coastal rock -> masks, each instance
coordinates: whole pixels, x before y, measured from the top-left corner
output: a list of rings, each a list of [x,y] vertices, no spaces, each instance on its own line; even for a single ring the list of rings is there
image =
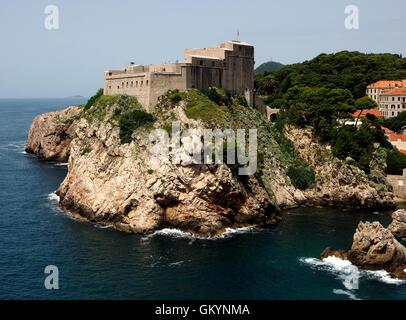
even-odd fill
[[[73,122],[81,112],[81,109],[77,107],[71,107],[60,111],[52,112],[37,116],[31,124],[26,145],[25,152],[34,154],[39,158],[47,160],[62,162],[67,162],[69,157],[70,149],[70,144],[72,137],[72,133],[73,129],[71,127]]]
[[[77,107],[40,116],[35,119],[31,127],[26,149],[44,159],[64,161],[68,158],[68,175],[57,190],[61,207],[85,219],[106,224],[123,231],[145,234],[164,228],[176,228],[201,236],[214,236],[222,233],[227,228],[269,225],[281,220],[281,209],[303,206],[323,206],[334,205],[373,208],[388,208],[394,205],[393,196],[390,192],[373,188],[363,172],[333,157],[327,147],[319,145],[309,131],[289,127],[285,135],[292,140],[300,156],[313,167],[318,178],[313,189],[303,191],[295,188],[286,174],[286,165],[291,160],[280,149],[280,145],[267,129],[260,131],[259,139],[266,139],[262,151],[264,155],[261,173],[246,177],[237,177],[230,167],[224,164],[198,165],[188,165],[156,162],[150,155],[149,133],[154,128],[164,128],[169,119],[178,119],[183,129],[188,128],[203,130],[205,125],[202,121],[186,116],[186,102],[181,102],[174,106],[168,98],[163,97],[159,103],[155,115],[157,120],[151,126],[140,126],[133,132],[131,143],[121,143],[118,119],[120,105],[114,103],[94,106],[83,112]],[[239,125],[248,128],[258,126],[263,120],[251,109],[240,105],[232,112],[239,115],[233,121],[240,121]]]
[[[392,213],[392,223],[388,226],[388,230],[397,238],[406,238],[406,210],[404,209],[400,209]]]
[[[118,127],[96,121],[89,122],[84,117],[76,121],[74,136],[79,137],[71,141],[70,156],[68,165],[69,173],[57,191],[62,207],[89,220],[109,224],[118,229],[129,232],[145,234],[167,227],[180,229],[201,236],[216,236],[229,227],[240,227],[250,225],[262,225],[275,222],[280,219],[279,212],[275,208],[269,195],[262,189],[252,192],[258,185],[243,185],[234,178],[230,169],[225,165],[196,165],[188,166],[156,162],[150,157],[148,147],[149,131],[138,130],[134,141],[128,144],[120,144]]]
[[[353,264],[367,270],[385,270],[397,277],[402,278],[406,278],[406,274],[404,271],[406,268],[406,248],[396,240],[392,233],[378,222],[360,222],[353,237],[353,243],[351,249],[348,251],[341,250],[337,251],[327,248],[321,255],[321,260],[329,256],[333,256],[348,260]]]
[[[394,209],[396,205],[393,194],[390,190],[390,187],[383,176],[380,179],[380,184],[370,180],[362,170],[343,161],[333,156],[329,146],[320,144],[310,129],[301,129],[291,126],[286,126],[284,132],[285,136],[293,142],[302,159],[309,163],[314,170],[316,178],[316,187],[305,191],[299,191],[295,194],[303,193],[304,203],[308,206],[341,206],[354,208],[389,209]]]

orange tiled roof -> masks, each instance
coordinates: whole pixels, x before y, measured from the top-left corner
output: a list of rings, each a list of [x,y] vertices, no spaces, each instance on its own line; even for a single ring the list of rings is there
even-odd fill
[[[406,135],[402,134],[391,134],[389,137],[391,142],[392,141],[396,141],[400,139],[401,141],[405,142],[406,140]]]
[[[399,88],[391,90],[385,93],[382,94],[385,95],[406,95],[406,87],[404,88]]]
[[[397,81],[387,80],[382,80],[371,84],[366,87],[368,88],[391,88],[402,87],[406,86],[406,79],[404,80]]]
[[[385,131],[385,133],[391,133],[389,134],[395,133],[393,131],[385,127],[381,126],[381,129]],[[371,126],[371,128],[377,128],[375,126]]]
[[[358,110],[354,113],[351,115],[356,118],[361,117],[359,118],[364,118],[368,115],[366,114],[372,114],[379,118],[383,116],[381,112],[381,111],[374,109],[370,109],[372,110]]]
[[[401,153],[406,154],[406,150],[399,150]]]

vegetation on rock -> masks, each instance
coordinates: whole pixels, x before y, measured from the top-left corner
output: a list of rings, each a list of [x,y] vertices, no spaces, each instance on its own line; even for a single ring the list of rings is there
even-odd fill
[[[359,167],[367,173],[371,170],[370,164],[375,150],[374,143],[378,143],[387,150],[387,173],[401,172],[400,166],[406,162],[406,155],[402,154],[389,143],[381,127],[385,126],[393,130],[399,130],[406,122],[406,112],[393,119],[381,120],[370,114],[363,120],[364,124],[357,130],[355,126],[344,125],[345,120],[352,119],[352,113],[358,109],[362,110],[376,108],[376,102],[365,96],[366,85],[384,79],[406,79],[406,59],[394,54],[364,54],[357,52],[344,51],[334,54],[322,54],[309,61],[287,66],[282,69],[271,74],[256,75],[255,80],[256,89],[259,93],[268,96],[264,100],[269,106],[280,109],[280,113],[275,117],[301,128],[311,126],[322,143],[331,144],[334,155]]]

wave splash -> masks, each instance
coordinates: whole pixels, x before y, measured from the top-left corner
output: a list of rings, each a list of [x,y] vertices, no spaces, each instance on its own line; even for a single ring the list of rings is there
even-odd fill
[[[332,257],[328,257],[322,261],[322,260],[314,258],[299,258],[300,261],[310,265],[314,268],[321,270],[332,272],[334,274],[341,280],[343,284],[346,289],[351,290],[359,289],[359,280],[361,276],[360,270],[349,261],[347,260],[343,260],[339,258],[331,256]]]
[[[142,241],[147,241],[154,237],[159,236],[163,236],[175,238],[181,238],[190,239],[191,241],[190,243],[194,242],[196,239],[203,240],[215,240],[228,238],[234,235],[238,234],[251,233],[255,231],[259,231],[259,229],[254,227],[244,227],[235,229],[230,228],[226,228],[225,232],[218,236],[211,237],[207,237],[207,238],[194,235],[189,232],[182,231],[178,229],[165,228],[165,229],[158,230],[148,235],[141,238]]]
[[[352,264],[350,261],[331,256],[322,260],[315,258],[299,258],[300,262],[310,265],[311,268],[318,270],[327,271],[333,273],[342,283],[347,290],[335,289],[332,291],[336,294],[346,295],[351,299],[358,299],[352,291],[357,290],[359,289],[360,278],[364,278],[376,280],[383,283],[393,285],[399,285],[406,284],[406,280],[397,279],[392,277],[387,271],[383,270],[374,271],[368,270],[363,270]]]

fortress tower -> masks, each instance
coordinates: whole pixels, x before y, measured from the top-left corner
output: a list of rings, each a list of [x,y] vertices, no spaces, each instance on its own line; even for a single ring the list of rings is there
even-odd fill
[[[198,49],[186,49],[184,53],[184,62],[153,65],[146,66],[138,65],[125,67],[121,70],[111,70],[105,71],[104,80],[104,95],[126,94],[137,97],[139,101],[147,110],[151,111],[157,102],[157,98],[169,90],[178,89],[182,91],[192,88],[202,90],[212,87],[227,89],[230,93],[244,95],[251,106],[253,105],[254,75],[254,47],[248,43],[236,41],[228,41],[217,47]]]

